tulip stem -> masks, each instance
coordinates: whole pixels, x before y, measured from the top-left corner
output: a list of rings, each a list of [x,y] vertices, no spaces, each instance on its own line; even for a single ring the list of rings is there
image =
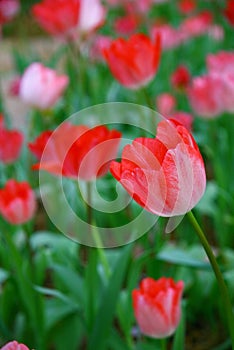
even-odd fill
[[[95,224],[95,220],[93,219],[92,204],[92,183],[87,181],[87,221],[89,225],[89,229],[91,234],[94,239],[99,258],[103,267],[104,272],[106,277],[109,278],[111,273],[108,261],[104,252],[102,248],[103,244],[99,233],[96,225]]]
[[[205,251],[210,262],[216,277],[220,290],[223,299],[225,310],[225,312],[227,316],[227,320],[229,328],[230,335],[231,337],[232,347],[234,350],[234,317],[232,309],[232,306],[230,298],[227,287],[225,283],[221,272],[215,257],[203,231],[200,226],[192,212],[191,211],[187,213],[188,217],[196,232],[202,244]]]
[[[144,86],[141,90],[142,94],[144,97],[145,101],[147,105],[150,109],[155,110],[155,107],[145,87]]]
[[[161,350],[167,350],[167,343],[166,338],[162,338],[161,341]]]

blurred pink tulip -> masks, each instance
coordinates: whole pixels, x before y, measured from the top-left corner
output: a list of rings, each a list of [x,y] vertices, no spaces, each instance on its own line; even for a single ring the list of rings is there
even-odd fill
[[[209,29],[212,24],[213,20],[212,13],[208,11],[204,11],[198,14],[187,18],[182,22],[180,26],[180,30],[183,34],[184,35],[184,39],[189,39],[192,37],[198,36],[206,33]]]
[[[151,35],[154,39],[157,35],[160,35],[162,44],[162,50],[166,50],[177,47],[178,46],[183,42],[184,38],[184,36],[182,32],[168,24],[157,24],[155,25],[154,25],[151,31]]]
[[[19,95],[23,102],[33,107],[43,110],[51,108],[57,101],[60,97],[64,91],[68,84],[68,77],[65,75],[58,75],[57,72],[51,69],[44,66],[40,63],[32,63],[26,70],[23,75],[21,79],[19,91]]]
[[[222,79],[217,75],[205,75],[207,76],[196,77],[192,80],[192,84],[188,89],[188,97],[191,105],[196,114],[203,117],[211,118],[219,116],[223,110],[223,102],[222,100],[224,95],[223,84]]]
[[[156,97],[156,102],[158,110],[158,112],[164,116],[165,116],[172,113],[174,111],[176,104],[176,100],[174,96],[168,93],[163,93]]]
[[[110,47],[112,40],[112,38],[108,36],[101,35],[97,35],[93,37],[93,42],[90,48],[90,56],[92,60],[99,61],[104,61],[103,54],[103,50],[107,49]]]
[[[216,73],[223,74],[230,73],[234,74],[234,51],[226,52],[228,51],[221,51],[216,54],[209,54],[206,59],[207,66],[209,74],[210,73]]]
[[[81,0],[80,5],[80,12],[79,16],[78,27],[79,31],[84,32],[89,32],[94,30],[98,27],[104,23],[105,19],[106,11],[100,0]]]
[[[20,4],[19,0],[1,0],[0,3],[0,24],[3,24],[9,21],[18,13],[20,8]]]
[[[16,341],[12,341],[4,345],[1,349],[2,350],[29,350],[29,348],[25,345],[21,343],[19,343]]]

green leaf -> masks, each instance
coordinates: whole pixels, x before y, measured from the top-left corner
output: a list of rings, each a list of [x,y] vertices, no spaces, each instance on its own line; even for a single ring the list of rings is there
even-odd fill
[[[174,337],[172,348],[172,350],[184,350],[185,348],[185,307],[182,307],[182,314],[180,322],[175,334]]]
[[[62,319],[56,325],[51,333],[49,337],[50,343],[51,348],[53,348],[57,350],[62,350],[66,349],[73,350],[81,349],[80,343],[82,340],[83,329],[83,325],[80,320],[78,315],[73,312]],[[72,331],[72,337],[71,334],[71,329]]]
[[[111,333],[108,343],[108,349],[117,350],[129,350],[129,346],[126,343],[122,338],[121,335],[115,330],[113,329],[112,328]]]
[[[78,308],[73,305],[74,304],[69,304],[63,300],[59,299],[51,298],[53,299],[48,299],[46,302],[46,328],[47,332],[49,331],[59,323],[61,322],[61,320],[70,315],[76,313],[78,313]]]
[[[212,270],[208,261],[206,261],[206,257],[202,247],[195,246],[191,248],[182,248],[175,246],[171,244],[168,244],[162,249],[156,257],[157,260],[165,262],[192,268],[207,270]]]
[[[132,245],[129,245],[121,249],[121,253],[116,263],[111,276],[108,284],[102,293],[98,309],[96,316],[96,320],[91,334],[89,339],[88,350],[101,350],[105,349],[105,343],[109,334],[111,326],[114,316],[119,294],[121,289],[126,272],[130,255],[132,249]]]
[[[74,301],[75,299],[81,305],[84,301],[84,284],[82,279],[77,272],[71,269],[61,265],[57,264],[53,264],[49,267],[54,271],[55,284],[57,285],[58,279],[60,283],[59,289],[63,289],[63,291],[71,295]]]
[[[39,286],[34,285],[34,289],[38,292],[46,296],[54,297],[59,299],[64,302],[70,305],[73,305],[73,307],[78,308],[78,305],[76,304],[69,298],[58,290],[54,289],[47,288]]]

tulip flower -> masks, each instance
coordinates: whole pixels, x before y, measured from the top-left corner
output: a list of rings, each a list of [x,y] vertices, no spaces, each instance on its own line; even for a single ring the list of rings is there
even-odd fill
[[[198,202],[204,193],[206,184],[206,178],[203,160],[200,153],[197,145],[192,136],[186,128],[174,120],[170,119],[159,122],[158,126],[156,138],[136,138],[131,145],[126,145],[123,150],[121,162],[111,161],[110,170],[112,174],[122,185],[133,198],[139,204],[148,211],[161,216],[168,217],[182,215],[190,211]]]
[[[4,126],[3,118],[0,115],[0,162],[2,162],[6,164],[14,162],[19,156],[22,147],[23,141],[24,138],[22,133],[20,131],[14,130],[7,130]]]
[[[105,18],[105,9],[101,4],[100,0],[43,0],[42,2],[34,5],[32,9],[33,14],[38,23],[49,33],[53,35],[62,36],[67,36],[72,38],[79,32],[89,32],[95,29],[103,23]]]
[[[169,119],[173,119],[175,120],[187,128],[190,133],[192,129],[193,120],[193,116],[190,114],[183,111],[175,111],[170,115]]]
[[[40,63],[32,63],[26,70],[23,75],[20,82],[19,95],[23,102],[33,107],[43,110],[51,108],[55,104],[62,94],[68,84],[68,77],[65,75],[58,75],[57,72],[51,69],[44,66]]]
[[[158,280],[153,279],[148,277],[142,280],[140,286],[140,290],[133,290],[132,294],[134,313],[138,324],[142,333],[150,337],[157,338],[164,338],[172,335],[175,331],[179,323],[181,315],[181,299],[184,286],[183,281],[176,282],[172,279],[163,277]]]
[[[12,341],[4,345],[1,349],[2,350],[29,350],[29,348],[25,345],[21,343],[19,343],[16,341]]]
[[[184,38],[189,39],[189,38],[199,36],[204,34],[208,31],[211,26],[213,21],[213,17],[211,12],[207,11],[203,11],[203,12],[187,18],[181,23],[180,27],[180,31],[184,34]]]
[[[190,81],[190,75],[189,71],[187,67],[183,65],[181,65],[177,67],[177,68],[173,73],[171,76],[171,83],[174,88],[179,89],[183,89],[187,87]]]
[[[223,102],[224,98],[224,87],[222,79],[219,75],[213,75],[208,75],[199,77],[195,77],[192,81],[191,86],[187,89],[189,101],[195,113],[200,116],[208,118],[218,117],[224,110],[224,106]]]
[[[98,126],[91,129],[83,125],[76,126],[69,123],[63,123],[54,133],[47,131],[43,133],[33,142],[29,144],[29,148],[34,155],[41,161],[32,168],[36,169],[45,170],[56,175],[61,175],[75,179],[78,177],[84,180],[89,181],[96,177],[99,177],[105,175],[109,169],[109,163],[116,155],[120,141],[121,133],[115,129],[110,131],[104,126]]]
[[[230,25],[234,26],[234,0],[228,0],[226,4],[226,7],[224,11],[224,15],[230,24]]]
[[[90,32],[101,26],[104,23],[105,19],[106,12],[104,6],[102,5],[100,0],[81,0],[80,3],[80,10],[78,26],[78,30],[82,33],[86,32]]]
[[[207,55],[206,60],[208,71],[209,73],[224,74],[234,74],[234,51],[221,51],[215,54],[211,54]]]
[[[128,40],[121,38],[112,41],[111,45],[103,51],[104,56],[111,71],[114,76],[119,82],[121,84],[130,89],[137,89],[148,84],[154,77],[158,68],[161,51],[160,37],[158,35],[153,43],[145,34],[136,34],[131,36]]]
[[[53,35],[67,35],[72,34],[76,27],[79,19],[80,1],[78,0],[43,0],[42,2],[35,4],[32,8],[32,13],[36,20],[41,26],[44,29],[49,33]]]
[[[36,201],[35,196],[33,191],[27,182],[18,182],[13,179],[9,179],[6,184],[4,188],[0,189],[0,213],[9,223],[17,225],[22,224],[28,221],[32,218],[35,213],[36,207]]]
[[[196,8],[196,4],[195,0],[179,0],[179,2],[178,7],[181,13],[185,15],[189,14],[195,10]]]
[[[158,95],[156,99],[157,109],[158,107],[158,112],[164,116],[165,116],[171,113],[175,110],[176,103],[176,99],[175,98],[172,94],[168,93],[163,93],[159,95]]]
[[[157,35],[160,35],[161,39],[162,49],[165,50],[171,49],[181,45],[184,40],[184,34],[177,28],[175,28],[169,24],[165,23],[161,24],[161,23],[153,26],[151,30],[151,35],[154,39]]]
[[[20,4],[19,0],[1,0],[0,3],[0,24],[3,24],[9,21],[14,18],[17,13],[19,12],[20,8]]]

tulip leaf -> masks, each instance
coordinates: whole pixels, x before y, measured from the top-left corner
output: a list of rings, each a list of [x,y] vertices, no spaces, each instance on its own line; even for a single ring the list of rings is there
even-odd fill
[[[172,350],[184,350],[185,348],[185,307],[182,307],[182,314],[181,319],[179,325],[176,330],[176,334],[175,332],[172,348]]]
[[[196,247],[198,249],[194,249],[195,247],[191,248],[186,248],[186,249],[175,246],[171,244],[166,246],[157,254],[156,258],[157,260],[166,262],[187,267],[190,267],[198,269],[209,270],[211,269],[210,265],[208,261],[206,261],[206,257],[205,254],[201,248]]]
[[[55,327],[57,323],[61,322],[61,320],[68,316],[72,314],[77,313],[77,308],[73,307],[75,306],[67,303],[62,300],[51,298],[46,301],[45,309],[46,311],[46,330],[49,331],[54,327]]]
[[[112,329],[110,338],[108,342],[108,348],[112,349],[113,350],[129,350],[129,348],[126,344],[126,343],[121,336],[116,330]]]
[[[132,245],[129,245],[121,249],[121,252],[113,270],[107,286],[103,291],[101,295],[99,306],[96,315],[96,320],[94,324],[92,332],[89,339],[88,350],[103,350],[105,347],[105,343],[109,333],[114,316],[119,294],[122,286],[128,264],[130,253],[131,253]]]
[[[78,302],[82,304],[84,300],[83,285],[83,281],[77,272],[69,268],[58,264],[54,264],[50,266],[51,268],[54,272],[54,279],[56,279],[60,284],[60,288],[58,289],[63,289],[71,295],[73,300],[77,300]],[[56,281],[55,284],[57,284]]]

